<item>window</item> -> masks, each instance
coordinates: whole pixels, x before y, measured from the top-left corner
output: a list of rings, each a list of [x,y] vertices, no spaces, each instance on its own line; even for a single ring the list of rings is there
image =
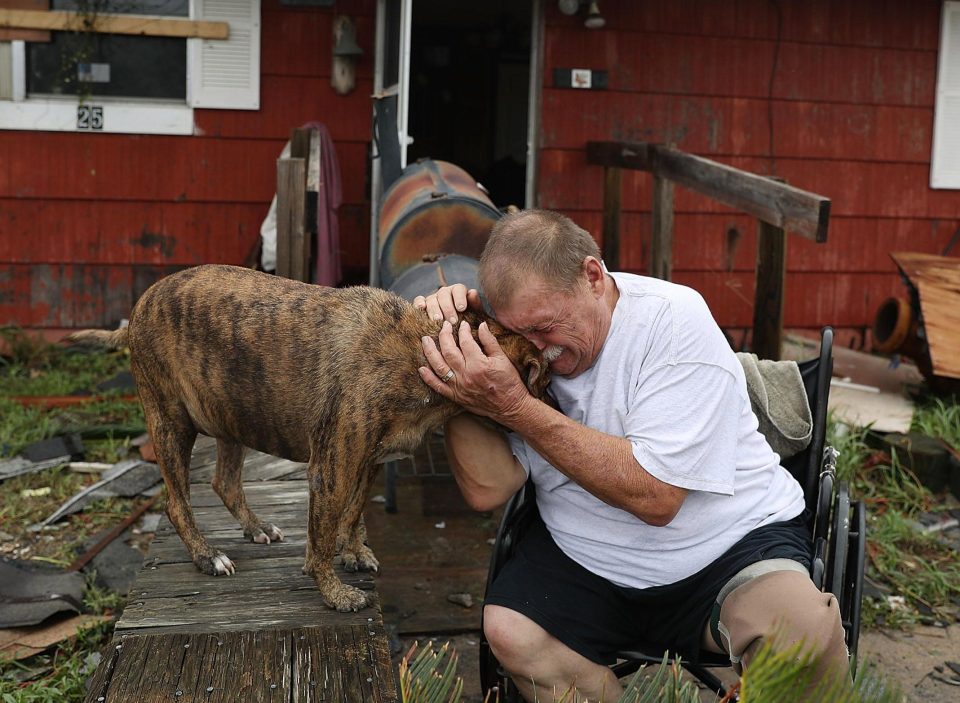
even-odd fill
[[[229,36],[226,40],[120,34],[50,31],[48,41],[15,40],[0,43],[0,129],[26,129],[68,131],[96,131],[148,134],[193,134],[193,108],[259,109],[259,46],[260,0],[51,0],[50,10],[77,11],[78,7],[95,7],[101,15],[146,15],[156,19],[213,21],[229,23]]]
[[[960,2],[950,1],[943,4],[940,47],[938,62],[937,84],[930,184],[932,188],[949,188],[960,189]]]

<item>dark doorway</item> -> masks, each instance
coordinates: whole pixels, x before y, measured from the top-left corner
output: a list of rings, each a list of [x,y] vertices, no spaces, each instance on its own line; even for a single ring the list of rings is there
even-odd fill
[[[487,189],[495,205],[501,209],[509,205],[524,207],[531,28],[531,0],[488,0],[472,3],[450,2],[446,0],[413,0],[409,94],[409,133],[414,140],[407,150],[408,164],[424,157],[448,161],[465,169]]]

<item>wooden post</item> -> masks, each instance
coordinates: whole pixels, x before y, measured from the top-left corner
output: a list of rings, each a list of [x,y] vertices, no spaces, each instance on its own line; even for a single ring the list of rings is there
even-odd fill
[[[621,180],[621,168],[612,166],[604,167],[604,188],[603,233],[603,244],[602,253],[605,265],[609,271],[619,271],[620,241]]]
[[[651,248],[649,270],[651,276],[669,281],[672,275],[672,256],[674,213],[673,198],[674,190],[673,181],[655,174],[653,178],[652,231]]]
[[[785,230],[760,220],[759,224],[752,350],[761,359],[779,360],[780,356],[783,331],[784,290],[786,267],[786,235]]]
[[[306,282],[311,281],[311,258],[314,238],[316,233],[316,197],[310,198],[311,194],[309,190],[311,145],[312,129],[296,128],[291,130],[290,143],[290,158],[297,159],[303,159],[305,163],[303,186],[304,192],[303,231],[302,248],[291,251],[291,257],[297,257],[302,259],[302,269],[304,277],[297,279]]]
[[[306,271],[303,257],[305,232],[304,227],[306,161],[301,159],[278,159],[277,167],[277,275],[301,281],[308,280],[308,271]]]

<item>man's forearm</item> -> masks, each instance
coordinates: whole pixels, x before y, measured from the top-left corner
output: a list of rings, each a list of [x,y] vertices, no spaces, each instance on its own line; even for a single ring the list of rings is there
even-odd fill
[[[583,426],[543,403],[531,398],[516,414],[500,421],[523,436],[535,450],[555,467],[589,492],[608,504],[623,509],[651,525],[666,525],[674,518],[687,491],[661,481],[650,474],[638,463],[633,455],[631,443],[627,439],[611,435]]]
[[[514,456],[505,435],[471,414],[461,414],[448,421],[445,427],[445,447],[455,478],[468,504],[476,510],[491,510],[503,504],[524,484],[525,473]]]

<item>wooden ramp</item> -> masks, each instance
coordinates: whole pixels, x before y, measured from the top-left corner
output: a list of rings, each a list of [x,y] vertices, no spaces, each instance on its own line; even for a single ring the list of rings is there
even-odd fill
[[[307,487],[302,465],[251,452],[243,475],[249,504],[261,517],[283,528],[285,541],[265,546],[247,541],[238,525],[208,485],[214,457],[213,442],[204,438],[194,450],[191,493],[196,520],[203,533],[235,562],[238,571],[232,576],[210,577],[196,570],[167,518],[163,518],[115,631],[112,646],[93,677],[86,701],[93,703],[168,701],[265,701],[278,702],[347,701],[398,701],[397,690],[379,603],[356,613],[337,613],[325,607],[311,578],[302,574],[306,532]],[[337,572],[345,582],[367,590],[375,589],[370,575]]]

